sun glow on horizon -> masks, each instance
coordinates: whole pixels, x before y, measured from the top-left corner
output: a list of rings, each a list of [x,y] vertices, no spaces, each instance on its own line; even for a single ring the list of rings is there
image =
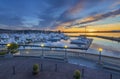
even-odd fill
[[[98,30],[92,29],[88,29],[87,32],[93,32]]]
[[[86,31],[90,32],[99,31],[107,31],[120,30],[120,23],[114,23],[110,24],[105,24],[101,25],[103,24],[99,25],[88,26],[85,28],[86,27],[79,28],[81,27],[75,27],[65,28],[62,26],[58,26],[57,30],[66,31]]]

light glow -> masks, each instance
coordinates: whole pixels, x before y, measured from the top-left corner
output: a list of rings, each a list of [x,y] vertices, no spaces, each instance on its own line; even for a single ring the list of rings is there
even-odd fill
[[[101,52],[104,50],[102,48],[98,48],[98,51]]]

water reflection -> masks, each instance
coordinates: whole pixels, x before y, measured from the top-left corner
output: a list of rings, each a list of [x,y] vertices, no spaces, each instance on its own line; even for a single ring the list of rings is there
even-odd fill
[[[88,53],[99,54],[98,50],[96,49],[101,48],[103,48],[102,55],[111,56],[115,57],[119,57],[120,59],[120,43],[119,43],[115,41],[108,40],[100,38],[92,37],[88,37],[93,39],[93,41],[90,47],[87,51],[88,52],[80,50],[73,49],[75,50],[71,49],[69,50],[72,51],[85,52]],[[74,44],[70,44],[70,40],[72,39],[76,39],[76,37],[71,37],[70,39],[66,41],[64,40],[62,40],[58,42],[53,42],[52,44],[54,45],[59,44],[63,44],[69,46],[76,46],[74,47],[78,46]],[[35,43],[38,45],[40,45],[40,43]],[[116,35],[115,33],[110,36],[115,35]],[[117,34],[119,37],[120,35],[117,33]],[[106,35],[108,34],[103,34]]]
[[[116,42],[116,41],[111,41],[111,40],[101,39],[101,38],[91,37],[92,39],[94,39],[89,49],[87,50],[87,53],[99,54],[98,50],[97,49],[100,48],[100,47],[103,48],[103,52],[102,52],[102,55],[106,55],[107,56],[119,57],[120,58],[120,43]],[[60,41],[67,44],[70,45],[70,40],[67,41]],[[70,39],[76,39],[76,37],[71,37]],[[79,51],[80,52],[79,50],[74,50],[74,51]],[[71,44],[74,45],[74,44]],[[82,51],[81,52],[82,52]],[[85,51],[84,52],[85,52]]]
[[[99,38],[95,38],[94,36],[93,40],[94,38],[93,42],[90,47],[88,51],[86,52],[91,53],[98,53],[97,47],[98,49],[99,47],[103,48],[103,50],[102,54],[105,55],[109,56],[120,57],[120,43],[113,41]]]
[[[94,35],[103,36],[116,37],[120,37],[120,33],[86,33],[86,35]],[[85,33],[65,33],[66,35],[70,35],[74,36],[74,35],[78,36],[81,35],[85,35]]]

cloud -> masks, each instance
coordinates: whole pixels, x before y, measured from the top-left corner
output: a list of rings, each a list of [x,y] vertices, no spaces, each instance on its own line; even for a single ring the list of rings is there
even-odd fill
[[[120,6],[120,1],[118,0],[112,4],[109,8],[112,9],[118,6]]]
[[[93,22],[94,22],[105,19],[110,17],[114,17],[118,15],[120,15],[120,9],[117,9],[117,10],[110,12],[109,12],[102,14],[98,14],[94,16],[89,16],[89,17],[78,20],[76,24],[67,26],[68,27],[74,26],[74,25],[87,24]]]
[[[111,5],[111,2],[117,2],[113,0],[110,0],[109,2],[105,0],[69,0],[20,0],[19,2],[15,0],[8,1],[4,0],[0,0],[0,24],[2,25],[11,26],[13,27],[14,25],[17,29],[17,27],[22,28],[26,26],[28,28],[46,28],[50,28],[52,29],[62,25],[63,26],[67,26],[72,27],[70,26],[76,25],[85,24],[97,21],[113,16],[119,14],[117,12],[105,13],[103,14],[102,8],[103,9],[107,12],[111,10],[107,10],[108,8],[109,5]],[[106,8],[107,6],[107,9]]]
[[[78,3],[68,10],[66,13],[70,15],[73,15],[80,12],[83,8],[83,2],[78,2]]]
[[[61,24],[62,23],[69,21],[71,21],[75,19],[71,17],[71,14],[78,11],[77,9],[81,8],[80,7],[78,3],[78,1],[81,1],[79,0],[54,0],[56,1],[52,0],[54,1],[47,0],[46,2],[50,5],[52,6],[50,7],[46,9],[45,9],[43,13],[38,15],[39,18],[44,19],[44,21],[40,21],[39,24],[40,27],[45,27],[54,28]],[[76,5],[77,3],[77,7]]]
[[[89,17],[84,21],[79,24],[82,24],[92,22],[100,20],[111,17],[116,17],[114,16],[120,15],[120,9],[116,10],[115,11],[102,14],[99,14],[95,16]]]
[[[13,26],[22,26],[24,24],[22,23],[23,19],[21,17],[17,16],[10,16],[4,15],[0,15],[0,24],[4,25]]]
[[[63,22],[61,23],[71,21],[75,19],[73,16],[81,11],[83,7],[83,3],[82,5],[83,1],[79,0],[75,0],[73,4],[72,3],[69,7],[68,6],[66,10],[64,10],[57,20]]]
[[[74,25],[74,23],[75,23],[77,19],[81,19],[85,17],[79,14],[84,14],[85,11],[86,13],[86,9],[89,9],[94,7],[98,4],[100,3],[98,2],[102,2],[105,0],[93,0],[92,2],[89,0],[78,0],[76,1],[75,2],[75,3],[61,14],[57,21],[60,21],[61,23],[62,24],[60,24],[57,26],[62,25],[63,22],[64,23],[71,22],[72,25]],[[97,11],[93,11],[95,12],[90,12],[89,15],[97,14],[99,12]]]

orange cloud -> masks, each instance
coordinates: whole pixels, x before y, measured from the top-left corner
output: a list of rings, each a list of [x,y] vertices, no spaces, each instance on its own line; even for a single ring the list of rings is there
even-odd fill
[[[87,22],[95,20],[95,17],[90,16],[90,17],[85,18],[81,20],[77,20],[76,22],[78,23]]]
[[[87,17],[76,21],[75,19],[76,23],[73,25],[67,26],[69,27],[76,26],[74,25],[86,24],[94,22],[105,19],[111,17],[115,17],[120,15],[120,9],[119,9],[106,13],[102,14],[98,14],[94,16]]]

